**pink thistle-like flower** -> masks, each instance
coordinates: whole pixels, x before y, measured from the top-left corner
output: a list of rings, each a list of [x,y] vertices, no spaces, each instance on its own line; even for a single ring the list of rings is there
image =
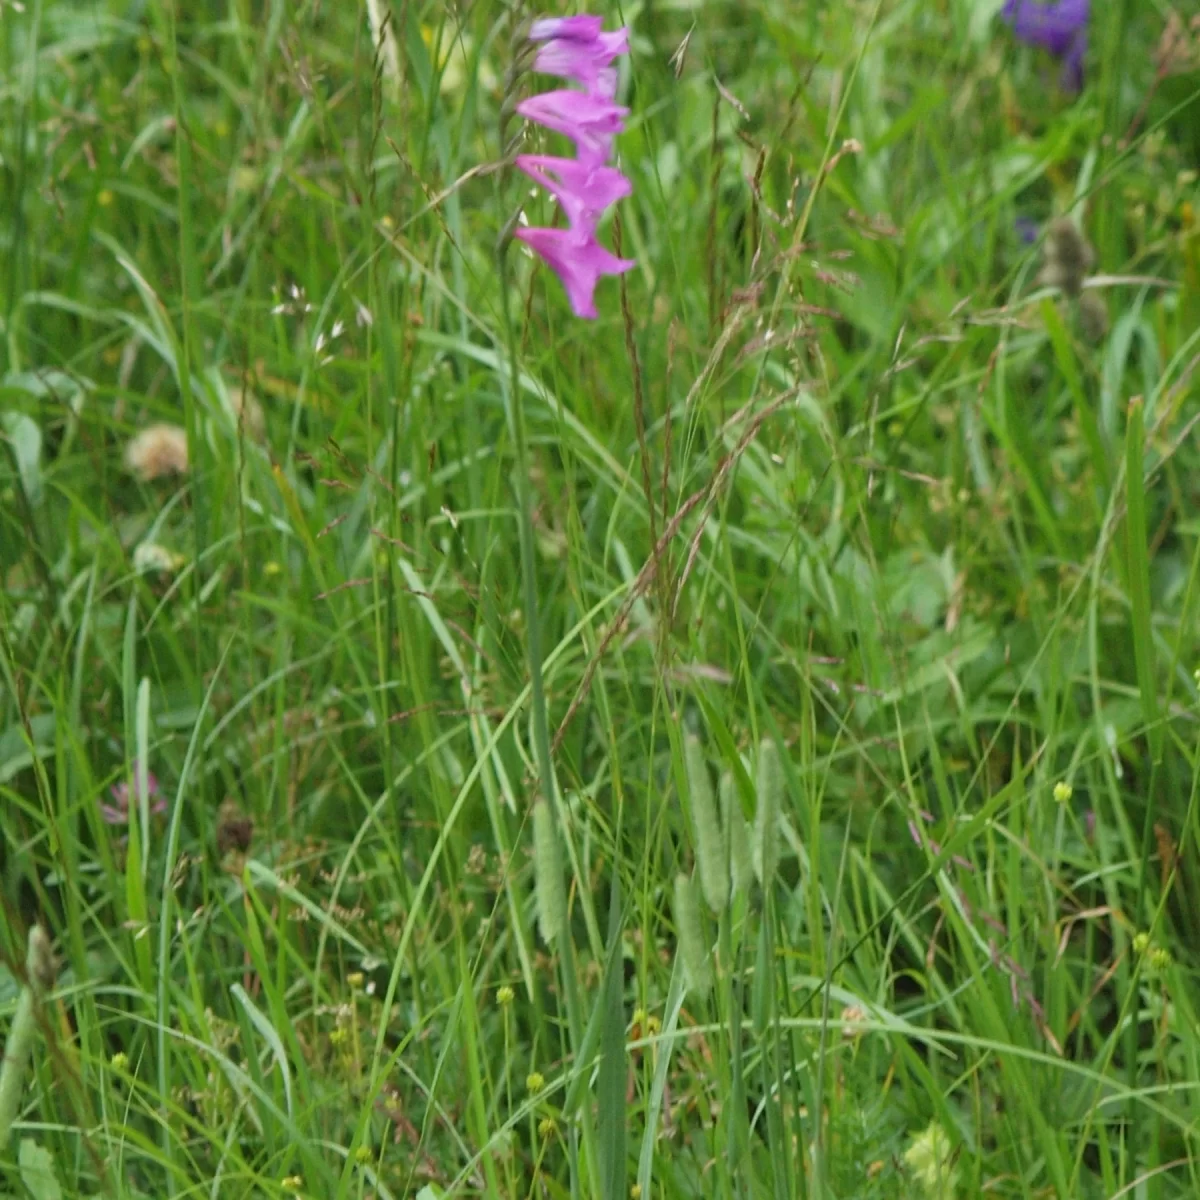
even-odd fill
[[[596,227],[604,210],[633,191],[631,181],[610,163],[615,136],[623,131],[628,109],[614,103],[618,79],[612,61],[629,50],[629,35],[627,27],[605,34],[600,17],[580,16],[534,20],[529,38],[540,43],[534,65],[536,71],[565,78],[581,87],[553,90],[530,98],[517,105],[517,113],[571,139],[577,149],[575,159],[546,155],[518,156],[517,167],[554,196],[567,219],[567,229],[521,228],[514,235],[542,258],[560,277],[575,315],[595,318],[594,290],[600,277],[628,272],[636,263],[614,255],[595,240]]]
[[[100,812],[103,820],[109,825],[123,825],[128,824],[130,812],[130,799],[132,794],[136,794],[138,770],[136,761],[133,765],[133,787],[124,779],[110,788],[113,804],[100,804]],[[147,798],[152,801],[150,811],[156,814],[165,812],[167,808],[167,800],[159,795],[160,788],[156,776],[151,772],[146,773]]]

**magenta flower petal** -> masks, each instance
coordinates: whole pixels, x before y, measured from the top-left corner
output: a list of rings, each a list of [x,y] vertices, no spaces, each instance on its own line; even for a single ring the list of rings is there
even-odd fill
[[[573,312],[580,317],[595,318],[594,291],[600,276],[622,274],[637,264],[632,260],[620,259],[601,246],[592,238],[581,238],[571,230],[540,228],[519,228],[514,235],[528,245],[555,271],[563,285]]]
[[[589,236],[593,234],[600,214],[610,205],[632,193],[632,182],[617,168],[604,166],[590,167],[576,160],[554,156],[520,155],[515,160],[518,168],[556,197],[573,231]]]
[[[535,71],[570,79],[590,90],[600,86],[607,92],[610,86],[609,99],[615,90],[616,72],[609,69],[615,57],[628,53],[628,28],[624,27],[610,33],[602,33],[590,41],[575,41],[557,38],[547,42],[539,49],[534,65]]]
[[[530,30],[529,39],[535,41],[543,41],[551,39],[563,39],[585,41],[590,41],[600,36],[602,28],[602,18],[586,15],[558,18],[541,18],[534,21]]]
[[[629,114],[629,109],[592,94],[566,89],[560,89],[531,97],[516,106],[516,111],[521,115],[569,138],[575,143],[580,161],[589,166],[598,166],[607,160],[611,152],[613,137],[624,130],[624,118]]]
[[[110,824],[126,824],[129,819],[130,800],[137,786],[138,765],[136,759],[133,765],[133,786],[125,779],[111,786],[110,793],[113,803],[99,805],[103,821]],[[167,800],[159,796],[160,786],[156,776],[151,772],[146,773],[147,799],[151,801],[150,811],[156,814],[165,812],[167,808]]]

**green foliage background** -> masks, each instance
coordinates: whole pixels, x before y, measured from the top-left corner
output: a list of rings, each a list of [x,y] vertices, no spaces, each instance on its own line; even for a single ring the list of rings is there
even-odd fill
[[[535,223],[553,214],[501,160],[535,78],[511,73],[524,7],[396,0],[379,48],[366,9],[326,3],[31,0],[0,4],[0,868],[0,1023],[15,1011],[29,923],[44,922],[61,959],[0,1177],[12,1195],[124,1196],[797,1196],[1194,1197],[1199,1189],[1197,1011],[1197,368],[1200,364],[1199,49],[1160,71],[1165,5],[1094,4],[1086,90],[1065,96],[1044,53],[1018,45],[986,0],[826,4],[676,0],[596,7],[634,30],[619,158],[636,189],[604,236],[639,263],[623,283],[602,283],[597,323],[571,319],[556,280],[512,247],[507,292],[495,246],[520,205]],[[698,759],[747,825],[768,886],[742,878],[728,910],[692,912],[712,990],[683,969],[675,879],[696,863]],[[531,812],[538,791],[529,651],[535,621],[559,788],[550,829],[570,918],[552,945],[539,936]],[[1093,245],[1102,335],[1038,275],[1043,242],[1019,231],[1068,213]],[[122,458],[129,438],[157,421],[187,430],[188,472],[140,482]],[[169,810],[113,827],[99,811],[139,758],[156,775]],[[518,463],[528,460],[537,610],[522,592]],[[778,757],[780,825],[762,824],[764,739]]]

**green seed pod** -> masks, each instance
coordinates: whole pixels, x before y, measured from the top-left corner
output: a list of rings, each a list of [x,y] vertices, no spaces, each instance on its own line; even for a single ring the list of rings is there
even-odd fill
[[[718,915],[727,906],[729,895],[729,873],[727,869],[722,835],[712,789],[710,776],[699,739],[690,735],[685,741],[685,756],[698,870],[702,892],[710,909]]]
[[[538,799],[533,806],[534,861],[537,911],[540,930],[544,941],[550,944],[561,931],[566,910],[566,900],[563,882],[559,841],[553,813],[545,799]]]
[[[768,889],[774,880],[779,860],[779,815],[784,787],[782,768],[778,751],[773,741],[765,739],[760,743],[757,782],[757,805],[754,856],[758,878],[764,889]]]
[[[704,937],[700,910],[692,880],[682,873],[676,876],[674,888],[674,909],[679,951],[682,957],[689,989],[700,996],[707,994],[713,981],[710,951]]]
[[[746,823],[742,813],[733,772],[725,772],[720,780],[720,796],[722,823],[728,843],[728,864],[733,896],[744,895],[753,878],[754,870]]]

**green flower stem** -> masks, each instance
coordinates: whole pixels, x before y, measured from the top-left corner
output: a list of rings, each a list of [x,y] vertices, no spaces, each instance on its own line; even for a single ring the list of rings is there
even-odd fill
[[[529,474],[529,459],[515,335],[509,305],[511,279],[507,269],[507,238],[498,250],[504,330],[510,368],[508,413],[516,460],[515,485],[517,493],[527,650],[530,671],[534,750],[541,790],[558,824],[561,815],[551,755],[545,695],[536,573],[536,548],[532,516],[533,508]],[[556,922],[571,1042],[574,1049],[580,1046],[583,1034],[583,1019],[576,975],[574,949],[569,926],[568,904],[565,888],[561,893],[560,912]]]

